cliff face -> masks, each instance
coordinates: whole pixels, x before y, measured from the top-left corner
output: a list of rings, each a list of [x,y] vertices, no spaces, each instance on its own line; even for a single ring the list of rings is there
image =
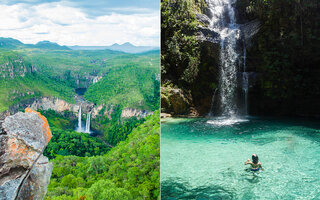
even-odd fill
[[[140,110],[132,108],[125,108],[122,110],[121,117],[124,118],[128,118],[132,117],[143,118],[148,117],[146,116],[150,115],[154,113],[146,110]]]
[[[13,106],[9,109],[10,114],[14,114],[18,112],[21,108],[28,107],[29,107],[34,110],[39,110],[37,109],[46,110],[50,110],[50,109],[55,111],[61,113],[65,111],[69,111],[74,113],[78,113],[80,102],[78,106],[78,104],[72,104],[67,102],[67,101],[54,97],[44,97],[40,98],[35,98],[26,100],[19,103]],[[94,104],[92,103],[83,102],[82,101],[81,106],[83,112],[88,112],[94,109]]]
[[[35,66],[32,66],[24,62],[24,61],[22,58],[22,57],[15,55],[8,55],[6,58],[7,62],[1,63],[0,64],[0,77],[3,78],[8,78],[12,79],[19,76],[24,77],[26,73],[29,73],[37,70]]]
[[[0,200],[11,200],[16,198],[25,200],[26,199],[42,199],[46,192],[47,187],[49,183],[52,170],[52,164],[48,163],[48,159],[42,155],[44,149],[52,137],[48,123],[45,117],[27,107],[25,114],[20,112],[14,115],[6,117],[4,120],[0,121]]]
[[[83,113],[91,112],[92,118],[96,118],[100,114],[104,115],[111,119],[111,116],[114,111],[115,107],[114,105],[107,105],[103,104],[97,106],[92,103],[89,103],[83,100],[76,104],[72,104],[65,101],[61,99],[53,97],[44,97],[37,99],[32,99],[25,101],[19,103],[14,106],[12,106],[9,112],[11,114],[17,113],[21,107],[29,107],[34,110],[39,110],[37,109],[46,110],[53,110],[57,112],[62,113],[65,111],[69,111],[73,113],[77,116],[78,115],[80,104]],[[143,118],[153,113],[146,110],[142,110],[131,108],[124,108],[122,111],[121,117],[126,118],[135,117],[139,118]],[[100,112],[103,110],[103,113]],[[1,114],[4,115],[5,113]]]

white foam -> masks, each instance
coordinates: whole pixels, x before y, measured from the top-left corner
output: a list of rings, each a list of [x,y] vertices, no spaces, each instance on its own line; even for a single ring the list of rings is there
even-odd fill
[[[231,125],[249,121],[248,119],[232,117],[228,118],[224,118],[220,117],[222,118],[217,118],[212,120],[208,120],[207,123],[212,125],[219,126],[231,126]]]

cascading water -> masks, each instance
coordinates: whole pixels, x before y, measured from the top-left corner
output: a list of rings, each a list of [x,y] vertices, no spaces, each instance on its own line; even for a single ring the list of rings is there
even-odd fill
[[[244,45],[243,54],[243,65],[242,82],[242,90],[243,88],[245,98],[244,99],[245,109],[244,107],[244,112],[247,117],[248,113],[248,94],[249,82],[249,78],[248,74],[246,70],[246,50],[245,41],[242,43],[244,44],[243,47]]]
[[[81,114],[81,106],[80,106],[78,114],[78,125],[77,132],[82,132],[82,127]]]
[[[210,109],[209,117],[212,117],[212,115],[214,111],[213,112],[214,104],[215,96],[218,88],[217,87],[214,91],[214,93],[212,97]]]
[[[98,78],[96,77],[95,76],[93,80],[93,84],[94,84],[98,82]]]
[[[91,113],[88,113],[87,116],[86,125],[85,129],[82,125],[82,113],[81,106],[80,106],[78,114],[78,126],[76,130],[76,131],[80,133],[84,132],[87,133],[91,133],[90,129]]]
[[[90,133],[90,119],[91,115],[89,112],[87,115],[86,128],[85,132],[88,133]]]
[[[208,5],[212,15],[211,22],[210,26],[213,31],[219,34],[220,38],[220,69],[219,86],[220,108],[222,116],[230,117],[234,117],[238,111],[235,100],[236,96],[237,80],[237,67],[236,67],[239,54],[236,52],[237,42],[240,36],[240,31],[239,27],[235,22],[235,17],[234,10],[231,4],[235,3],[235,0],[208,0]]]

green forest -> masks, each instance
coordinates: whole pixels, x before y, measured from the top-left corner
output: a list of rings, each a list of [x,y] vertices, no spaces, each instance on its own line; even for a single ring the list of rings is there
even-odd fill
[[[150,110],[158,110],[160,103],[158,91],[159,89],[159,79],[156,78],[160,73],[159,67],[160,63],[159,51],[152,51],[144,53],[132,54],[108,50],[73,50],[59,46],[29,46],[24,44],[17,40],[9,38],[0,38],[2,45],[0,48],[0,112],[7,110],[12,106],[23,100],[45,96],[52,96],[60,98],[74,104],[75,88],[88,88],[88,94],[84,95],[85,99],[96,104],[111,104]],[[94,77],[101,77],[101,83],[91,84]]]
[[[132,54],[108,50],[72,50],[66,47],[50,43],[41,43],[41,45],[28,45],[12,38],[0,38],[0,113],[7,111],[12,112],[23,111],[27,102],[31,102],[42,97],[55,97],[76,105],[76,88],[85,89],[85,94],[79,98],[95,107],[101,106],[102,110],[91,120],[91,128],[94,134],[76,132],[75,128],[79,114],[71,111],[58,112],[54,110],[37,110],[47,118],[53,136],[43,153],[53,164],[53,171],[45,199],[77,200],[84,199],[158,199],[160,195],[160,142],[160,109],[160,51],[153,51],[136,54]],[[122,118],[121,114],[124,108],[131,108],[154,112],[146,118],[138,117]],[[93,77],[99,77],[98,82],[93,84]],[[110,111],[110,117],[106,113]]]
[[[61,149],[68,151],[68,156],[57,155],[53,160],[53,172],[47,194],[45,199],[56,200],[100,199],[112,200],[125,199],[158,199],[160,192],[160,187],[159,183],[160,179],[160,125],[159,110],[152,115],[147,117],[144,123],[138,126],[132,130],[127,139],[123,141],[106,153],[104,151],[107,147],[102,144],[96,139],[89,138],[84,135],[65,133],[61,130],[53,129],[53,137],[48,146],[49,153],[54,152],[54,148],[59,145]],[[82,151],[85,152],[85,147],[88,147],[85,157],[80,157]],[[72,147],[63,147],[64,142]],[[55,141],[59,141],[58,145]],[[81,141],[78,140],[81,136]]]

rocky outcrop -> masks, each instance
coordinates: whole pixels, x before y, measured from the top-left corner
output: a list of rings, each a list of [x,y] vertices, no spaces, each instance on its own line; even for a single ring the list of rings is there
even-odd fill
[[[211,19],[206,15],[204,14],[196,14],[197,21],[201,24],[197,26],[198,31],[196,36],[198,41],[203,42],[219,43],[220,37],[219,39],[219,34],[215,32],[211,29],[209,27]]]
[[[144,118],[149,115],[153,114],[153,112],[145,110],[141,110],[132,108],[125,108],[122,110],[121,117],[124,118],[137,117],[138,119],[140,118]]]
[[[8,56],[7,58],[8,60],[9,61],[2,64],[0,62],[0,77],[3,78],[8,78],[12,79],[16,77],[24,77],[26,73],[29,73],[37,70],[35,66],[32,66],[32,68],[29,64],[25,63],[21,56],[16,55],[14,56]]]
[[[45,148],[52,136],[48,123],[45,117],[29,108],[27,108],[24,113],[20,112],[14,115],[6,117],[0,124],[1,128],[0,137],[0,200],[11,200],[16,198],[25,200],[28,199],[43,199],[46,192],[47,187],[49,183],[52,170],[52,164],[48,163],[48,159],[42,155]]]
[[[98,106],[93,108],[91,112],[91,114],[92,118],[96,118],[98,115],[102,115],[107,116],[110,121],[112,117],[111,116],[114,111],[116,106],[114,105],[108,105],[102,104]]]
[[[177,88],[173,88],[169,86],[165,86],[167,87],[161,87],[161,112],[165,113],[169,113],[176,116],[179,115],[190,115],[190,111],[192,110],[193,106],[192,97],[190,93],[185,92],[181,89]]]
[[[78,113],[79,109],[80,104],[81,105],[82,111],[86,113],[91,111],[94,107],[94,103],[89,103],[83,100],[83,102],[76,104],[69,103],[61,99],[54,97],[41,97],[43,98],[38,98],[30,99],[23,101],[13,106],[11,106],[9,110],[10,114],[14,114],[18,112],[22,107],[29,107],[34,110],[39,110],[37,109],[46,110],[53,110],[57,112],[62,113],[65,111],[69,111],[74,113]]]
[[[40,109],[45,110],[50,110],[48,109],[54,110],[57,112],[71,111],[72,112],[78,112],[80,106],[72,104],[58,98],[44,97],[43,98],[35,100],[30,106],[32,109],[36,110]],[[83,107],[82,109],[84,109]]]

